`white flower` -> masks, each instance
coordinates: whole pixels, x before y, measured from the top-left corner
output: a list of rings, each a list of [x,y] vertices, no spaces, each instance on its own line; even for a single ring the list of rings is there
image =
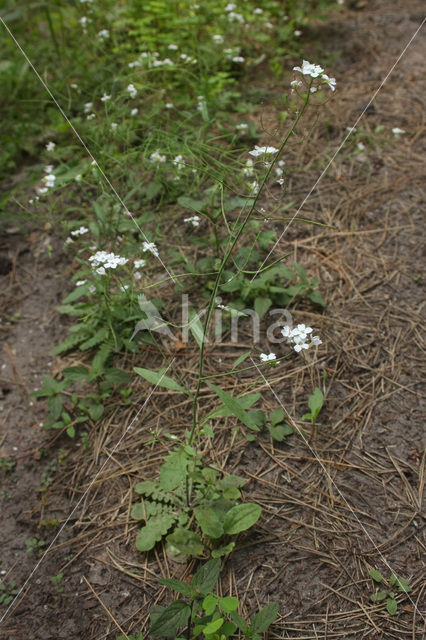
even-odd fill
[[[89,287],[89,291],[90,293],[94,293],[96,291],[96,287],[94,285],[90,285]]]
[[[346,127],[346,130],[350,133],[356,132],[357,128],[356,130],[356,127]]]
[[[80,228],[70,232],[70,235],[75,236],[83,235],[87,233],[88,233],[89,229],[83,226],[80,227]]]
[[[245,60],[245,58],[241,56],[234,56],[232,59],[233,62],[239,63],[243,63]]]
[[[326,74],[323,74],[322,77],[323,83],[327,84],[333,92],[335,90],[336,84],[336,79],[334,78],[328,78],[330,77]]]
[[[302,82],[299,80],[294,80],[290,82],[290,85],[292,88],[293,89],[296,87],[302,86]]]
[[[172,109],[174,107],[173,103],[166,103],[165,106],[166,109]]]
[[[392,129],[392,133],[393,133],[395,137],[397,137],[402,134],[405,134],[405,130],[401,129],[397,127],[396,127]]]
[[[76,286],[76,287],[83,286],[86,282],[86,280],[79,280],[75,282]]]
[[[97,35],[97,36],[99,40],[108,39],[110,36],[109,31],[106,29],[102,29],[104,30],[99,31]]]
[[[252,194],[255,195],[258,193],[259,188],[259,184],[255,179],[249,186]]]
[[[361,142],[358,142],[357,145],[358,150],[360,151],[364,151],[366,149],[365,145]]]
[[[42,180],[47,188],[53,188],[55,184],[56,176],[53,174],[48,174],[44,176]]]
[[[50,141],[46,144],[46,150],[49,151],[49,152],[54,150],[56,146],[56,144],[54,142]]]
[[[96,114],[95,113],[91,113],[85,117],[87,118],[85,119],[90,120],[96,117]]]
[[[302,31],[298,30],[295,30],[294,32],[294,36],[299,37],[302,35]]]
[[[111,125],[110,124],[112,130],[116,130],[118,126],[118,123],[112,122]]]
[[[133,117],[137,115],[138,111],[138,109],[137,108],[133,108],[130,113],[131,116]]]
[[[133,84],[129,84],[127,88],[127,90],[129,93],[131,98],[135,98],[137,94],[137,91]]]
[[[54,166],[52,165],[46,165],[44,168],[45,173],[49,173],[49,174],[53,172]]]
[[[233,3],[229,3],[225,6],[224,10],[228,12],[231,11],[232,11],[237,8],[237,5]]]
[[[192,226],[197,227],[199,226],[200,221],[200,217],[196,215],[184,219],[184,222],[188,222],[192,224]]]
[[[133,276],[135,280],[140,280],[142,277],[141,273],[137,271],[135,272],[134,272]]]
[[[264,11],[260,8],[256,8],[253,10],[253,14],[261,15],[263,12]]]
[[[150,161],[154,163],[164,163],[167,161],[167,157],[165,155],[161,155],[159,151],[160,150],[157,150],[151,154],[149,158]]]
[[[72,83],[71,82],[70,87],[74,89],[78,89],[78,84],[74,83]]]
[[[111,99],[111,95],[103,94],[102,98],[101,96],[101,101],[104,102],[105,102]]]
[[[249,151],[249,154],[255,157],[257,157],[266,154],[274,154],[278,152],[278,151],[279,150],[272,146],[260,147],[257,144],[253,150]]]
[[[134,265],[136,269],[137,269],[144,267],[146,265],[146,261],[143,259],[136,259],[138,260],[134,260]]]
[[[248,124],[246,123],[240,123],[236,125],[236,129],[239,131],[244,131],[248,129]]]
[[[142,246],[142,250],[145,252],[150,251],[154,256],[159,257],[159,253],[155,243],[151,242],[148,242],[144,241]]]
[[[308,75],[313,78],[319,77],[325,71],[322,67],[318,65],[312,64],[305,60],[302,61],[302,67],[297,66],[292,68],[295,71],[299,71],[304,75]]]
[[[113,253],[109,253],[104,251],[97,251],[94,255],[89,258],[89,262],[91,262],[92,266],[99,275],[105,275],[107,269],[114,269],[127,263],[129,260]]]
[[[228,13],[228,18],[229,22],[238,22],[242,24],[244,23],[244,18],[241,14],[231,11],[232,12]]]
[[[84,16],[80,18],[79,21],[83,29],[84,31],[86,27],[88,22],[90,19],[85,16]]]
[[[84,106],[84,113],[88,114],[93,106],[93,103],[91,102],[86,102]]]
[[[261,361],[264,362],[272,361],[276,360],[276,355],[273,353],[268,354],[270,355],[263,353],[261,353],[260,356]]]
[[[178,46],[175,44],[169,44],[168,47],[169,50],[178,50]]]
[[[253,161],[250,157],[246,162],[244,167],[242,171],[243,175],[248,176],[252,176],[253,174],[253,165],[254,167]]]
[[[81,174],[77,174],[74,179],[77,182],[81,182],[82,178]]]
[[[308,342],[308,338],[313,330],[312,328],[303,324],[298,324],[293,330],[288,326],[284,326],[281,333],[288,341],[293,343],[294,350],[298,353],[303,350],[307,350],[312,346],[318,346],[323,343],[318,336],[310,336],[310,342]]]
[[[224,41],[224,39],[222,35],[216,34],[218,35],[213,35],[213,41],[218,44],[222,44]]]
[[[175,166],[176,166],[178,170],[182,170],[185,166],[184,162],[182,161],[184,160],[183,156],[179,154],[180,155],[175,156],[175,157],[172,161]]]

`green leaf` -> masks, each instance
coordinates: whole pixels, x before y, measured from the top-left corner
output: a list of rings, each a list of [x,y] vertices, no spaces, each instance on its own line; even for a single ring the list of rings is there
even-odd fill
[[[93,421],[97,421],[103,415],[104,411],[104,405],[100,403],[95,403],[97,404],[91,404],[88,408],[88,412],[90,417]]]
[[[201,566],[199,570],[194,575],[191,582],[191,585],[199,590],[202,594],[206,595],[212,592],[219,578],[221,563],[220,559],[211,559]]]
[[[132,519],[139,521],[145,520],[146,518],[145,509],[142,503],[137,503],[132,507],[130,515]]]
[[[316,289],[315,290],[309,293],[308,292],[308,297],[314,304],[318,304],[324,308],[326,305],[325,301],[320,291]]]
[[[208,635],[214,633],[219,629],[220,629],[224,621],[225,620],[221,617],[217,619],[206,624],[203,630],[203,634]]]
[[[218,597],[214,595],[210,594],[204,598],[202,605],[206,615],[208,616],[212,615],[216,607],[218,601]]]
[[[386,602],[386,608],[388,612],[390,615],[394,615],[397,611],[398,606],[396,600],[392,598],[388,598]]]
[[[181,554],[197,556],[202,554],[204,550],[204,546],[196,533],[183,528],[178,528],[172,533],[167,536],[167,542],[175,548]]]
[[[229,614],[229,615],[232,620],[243,633],[246,637],[249,632],[250,628],[246,621],[235,611],[234,611]]]
[[[73,425],[70,425],[66,430],[67,435],[72,438],[74,438],[76,433],[75,428]]]
[[[226,513],[223,524],[224,532],[229,535],[232,535],[248,529],[256,523],[260,517],[262,510],[259,504],[251,503],[246,503],[234,506]]]
[[[111,384],[119,384],[119,385],[128,383],[132,378],[131,374],[117,368],[111,368],[106,370],[104,374],[105,380]]]
[[[220,538],[224,532],[223,525],[219,518],[217,513],[208,504],[206,507],[202,506],[194,508],[194,515],[203,533],[213,539]]]
[[[379,602],[383,600],[387,597],[388,593],[386,589],[384,589],[372,595],[371,596],[371,600],[377,602]]]
[[[248,358],[251,354],[251,352],[249,351],[242,354],[242,355],[238,357],[233,366],[231,370],[232,371],[233,371]]]
[[[235,542],[233,541],[228,544],[224,546],[218,548],[211,551],[211,554],[212,558],[218,558],[222,557],[231,553],[235,546]]]
[[[272,305],[272,301],[269,297],[260,296],[255,298],[254,303],[254,309],[260,318],[263,318],[271,306]]]
[[[266,632],[269,627],[276,619],[278,615],[278,610],[279,606],[278,603],[270,603],[260,610],[253,618],[251,624],[252,628],[255,633],[262,633]]]
[[[164,463],[160,466],[160,472],[159,481],[161,488],[167,491],[171,491],[177,488],[182,483],[185,478],[187,473],[188,457],[183,447],[173,452],[166,458]]]
[[[150,630],[150,634],[156,636],[164,636],[168,638],[176,637],[178,630],[187,623],[191,614],[191,609],[187,603],[182,600],[176,600],[163,610],[159,616],[155,618]]]
[[[283,408],[279,407],[278,407],[269,414],[269,420],[270,420],[272,424],[277,424],[283,421],[285,416],[285,412]]]
[[[379,583],[383,581],[383,577],[381,573],[378,571],[374,569],[372,569],[369,571],[369,575],[375,582],[379,582]]]
[[[389,580],[390,584],[393,585],[397,586],[400,591],[403,592],[408,593],[413,590],[412,589],[407,580],[403,578],[398,578],[397,574],[392,574]]]
[[[248,409],[254,404],[255,404],[260,397],[260,393],[252,393],[237,399],[243,409]],[[221,417],[226,417],[231,416],[233,412],[229,408],[222,404],[222,406],[210,413],[203,421],[204,422],[210,419]]]
[[[68,367],[62,370],[62,374],[65,378],[71,382],[85,381],[89,378],[90,373],[88,368],[81,365],[77,366]]]
[[[136,539],[136,547],[139,551],[143,552],[151,550],[155,545],[164,536],[174,523],[176,519],[175,516],[167,513],[164,513],[158,516],[150,518],[149,522],[140,530]]]
[[[162,584],[174,590],[175,591],[191,598],[193,594],[194,590],[190,585],[182,581],[176,579],[170,578],[163,578],[158,581]]]
[[[209,382],[208,385],[218,396],[227,409],[241,421],[244,425],[253,430],[259,430],[257,426],[253,420],[245,410],[242,405],[240,399],[235,398],[225,391]]]
[[[79,347],[80,350],[87,350],[103,342],[108,338],[109,334],[109,329],[105,327],[102,327],[92,336],[88,339],[80,344]]]
[[[47,406],[50,414],[53,420],[57,420],[59,417],[62,411],[63,402],[61,396],[56,395],[48,397],[47,402]]]
[[[204,335],[203,326],[198,315],[195,310],[191,307],[189,310],[189,329],[197,344],[200,348],[204,341]]]
[[[293,429],[289,425],[285,424],[277,424],[275,425],[268,425],[268,429],[272,438],[277,441],[281,442],[288,436],[294,433]]]
[[[181,386],[171,378],[165,375],[166,367],[158,371],[159,372],[137,367],[134,367],[134,371],[139,375],[152,384],[156,386],[160,386],[170,390],[179,391],[188,395],[190,394],[186,389]]]
[[[231,597],[227,597],[219,598],[219,605],[223,612],[225,613],[229,613],[236,610],[238,607],[238,599],[239,598],[230,596]]]
[[[316,387],[314,390],[313,394],[309,397],[308,404],[312,414],[312,420],[316,420],[317,417],[323,406],[324,398],[323,394],[320,389]]]

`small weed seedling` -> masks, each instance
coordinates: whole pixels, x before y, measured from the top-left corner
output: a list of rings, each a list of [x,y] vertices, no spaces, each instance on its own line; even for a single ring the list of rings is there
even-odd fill
[[[40,554],[42,554],[46,545],[46,541],[35,539],[37,538],[33,538],[31,539],[26,541],[26,546],[27,552],[37,552]]]
[[[18,591],[16,587],[16,583],[12,581],[7,588],[4,583],[0,583],[0,606],[5,605],[6,606],[10,604],[16,595],[17,595]]]
[[[380,572],[372,568],[369,573],[370,578],[377,584],[383,587],[372,594],[370,599],[374,602],[379,602],[386,601],[386,607],[387,611],[390,615],[394,615],[397,611],[398,607],[395,590],[396,590],[400,593],[410,593],[412,589],[407,580],[403,578],[398,578],[396,574],[392,574],[388,581],[386,581]]]
[[[57,595],[63,592],[64,588],[61,584],[63,577],[64,573],[59,573],[55,576],[51,576],[50,579],[51,582],[56,588]]]
[[[150,635],[155,637],[159,636],[179,640],[195,640],[199,638],[211,640],[225,640],[234,636],[237,629],[241,632],[241,636],[247,640],[261,640],[262,635],[277,618],[278,610],[278,603],[271,603],[262,609],[248,622],[237,613],[238,605],[238,599],[232,596],[220,597],[213,592],[219,578],[221,563],[219,559],[211,559],[200,568],[194,575],[190,584],[176,579],[161,579],[161,583],[187,598],[176,600],[167,607],[156,606],[151,609],[151,625]],[[185,630],[185,637],[177,635]]]

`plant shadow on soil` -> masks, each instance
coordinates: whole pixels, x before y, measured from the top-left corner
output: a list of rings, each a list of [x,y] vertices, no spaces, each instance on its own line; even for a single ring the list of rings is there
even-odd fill
[[[421,382],[421,324],[423,256],[418,230],[422,222],[422,156],[425,150],[419,96],[425,88],[421,42],[416,40],[357,127],[371,138],[377,125],[384,125],[390,134],[380,145],[344,146],[301,213],[332,226],[326,230],[292,224],[281,247],[320,280],[327,307],[324,313],[301,307],[293,311],[297,321],[309,321],[323,339],[316,367],[295,357],[271,385],[292,416],[303,415],[310,390],[322,384],[322,372],[326,370],[328,391],[321,421],[331,426],[318,431],[310,449],[297,435],[277,446],[264,437],[250,444],[230,433],[226,422],[218,428],[213,449],[206,452],[206,460],[248,479],[244,497],[263,505],[263,516],[256,528],[238,537],[236,550],[224,565],[221,593],[239,595],[245,615],[271,600],[280,602],[280,617],[269,638],[318,638],[421,639],[425,629],[420,606],[424,589],[422,506],[425,466]],[[55,310],[62,297],[70,267],[53,232],[6,230],[0,245],[4,268],[0,283],[4,319],[0,327],[2,340],[0,458],[12,464],[0,470],[2,523],[1,577],[7,589],[25,587],[0,628],[1,639],[48,638],[115,639],[120,633],[117,623],[130,634],[146,629],[149,606],[167,596],[157,579],[163,574],[189,578],[197,564],[173,565],[159,548],[147,558],[134,550],[137,529],[128,516],[135,482],[155,475],[162,449],[145,446],[159,414],[179,434],[186,425],[187,405],[160,392],[112,456],[111,452],[134,416],[134,406],[117,405],[104,422],[93,427],[89,451],[61,435],[39,429],[45,415],[45,406],[28,395],[41,384],[41,374],[59,372],[63,363],[47,354],[66,332]],[[328,54],[337,54],[333,73],[338,79],[338,93],[326,106],[327,114],[304,143],[290,150],[287,164],[296,168],[285,197],[301,202],[319,175],[317,163],[337,147],[337,133],[353,125],[364,105],[420,22],[421,3],[373,2],[359,12],[346,9],[325,26],[312,27],[313,49],[320,43]],[[374,587],[367,574],[372,566],[389,576],[384,559],[397,575],[409,579],[413,590],[409,598],[402,597],[397,615],[390,617],[383,606],[369,600]],[[26,549],[26,542],[34,538],[48,545],[67,522],[46,556]],[[257,115],[266,126],[277,119],[272,106]],[[76,511],[74,507],[104,462],[108,462]],[[133,395],[142,402],[149,387],[138,380]],[[277,403],[269,390],[262,390],[266,407],[274,408]],[[395,140],[389,132],[396,126],[406,129],[406,137]],[[64,573],[58,586],[50,578]],[[221,370],[213,355],[209,366]]]

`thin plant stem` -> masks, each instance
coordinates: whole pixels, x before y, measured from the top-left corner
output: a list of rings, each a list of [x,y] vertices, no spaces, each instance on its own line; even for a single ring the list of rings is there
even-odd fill
[[[216,299],[218,290],[223,273],[230,257],[250,218],[256,207],[257,202],[262,192],[274,166],[286,145],[290,137],[294,132],[309,102],[310,94],[311,81],[308,88],[304,102],[292,126],[282,142],[273,160],[270,164],[259,189],[253,200],[251,207],[245,216],[239,228],[236,232],[227,249],[217,274],[210,298],[203,328],[203,338],[200,348],[200,354],[198,368],[198,380],[193,398],[192,417],[192,427],[188,439],[188,444],[191,445],[194,439],[198,422],[198,400],[203,380],[203,372],[206,338]]]

